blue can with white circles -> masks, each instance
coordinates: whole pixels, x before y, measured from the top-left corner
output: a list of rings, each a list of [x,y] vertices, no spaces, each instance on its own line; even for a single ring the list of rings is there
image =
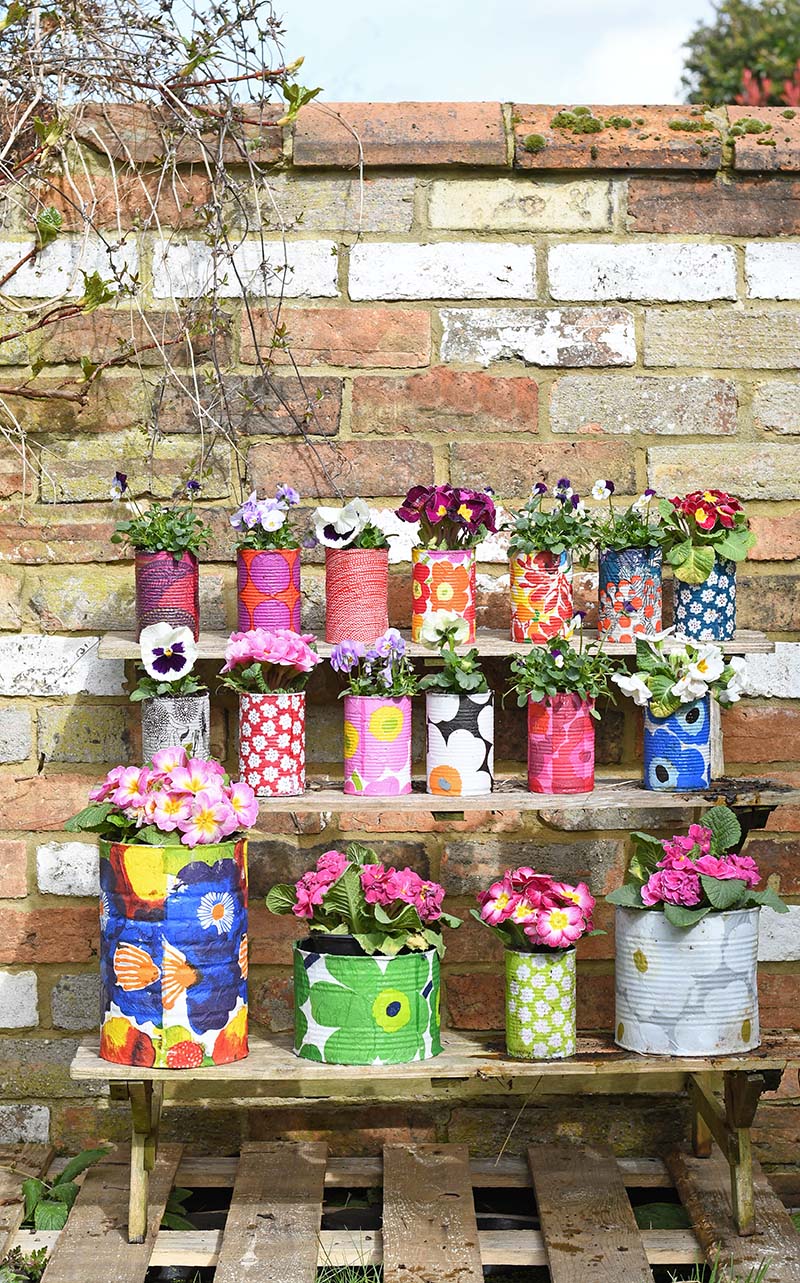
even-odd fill
[[[644,711],[644,788],[658,791],[696,791],[708,789],[711,779],[711,695],[706,695],[698,700],[682,705],[678,711],[663,718],[655,717],[647,707]]]
[[[699,584],[690,584],[674,579],[674,622],[678,632],[694,641],[724,641],[733,638],[736,627],[736,566],[734,562],[717,558],[708,579]]]

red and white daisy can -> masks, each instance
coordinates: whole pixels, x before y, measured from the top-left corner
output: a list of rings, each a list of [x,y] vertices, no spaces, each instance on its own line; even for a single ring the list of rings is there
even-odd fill
[[[241,694],[239,709],[239,776],[260,796],[292,796],[304,793],[306,785],[305,754],[305,692],[283,692],[267,694]]]

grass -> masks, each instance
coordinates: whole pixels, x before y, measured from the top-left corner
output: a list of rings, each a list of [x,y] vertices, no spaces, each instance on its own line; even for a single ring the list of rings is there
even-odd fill
[[[746,1276],[734,1273],[732,1263],[725,1267],[718,1256],[708,1273],[707,1267],[699,1266],[691,1276],[671,1274],[672,1283],[723,1283],[723,1279],[728,1283],[769,1283],[768,1273],[771,1262],[767,1261],[750,1270]]]
[[[363,1265],[334,1266],[326,1265],[317,1271],[317,1283],[381,1283],[382,1273],[380,1266]]]

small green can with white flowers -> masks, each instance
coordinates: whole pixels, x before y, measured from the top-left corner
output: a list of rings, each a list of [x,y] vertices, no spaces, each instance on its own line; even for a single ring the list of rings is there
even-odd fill
[[[549,953],[505,951],[506,995],[505,1005],[506,1041],[508,1054],[516,1058],[537,1060],[565,1058],[576,1053],[576,958],[575,949],[559,949]]]

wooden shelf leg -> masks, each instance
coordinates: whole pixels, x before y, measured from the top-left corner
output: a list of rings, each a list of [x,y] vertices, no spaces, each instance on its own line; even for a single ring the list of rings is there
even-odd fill
[[[155,1089],[151,1083],[129,1083],[128,1092],[132,1114],[131,1160],[128,1229],[128,1240],[132,1243],[144,1242],[147,1230],[149,1183],[149,1175],[153,1168],[157,1151],[158,1129],[162,1099],[162,1090],[160,1086]]]
[[[724,1093],[726,1122],[731,1138],[727,1154],[731,1175],[731,1199],[733,1216],[739,1235],[748,1236],[755,1232],[755,1216],[752,1162],[751,1129],[760,1097],[767,1085],[764,1074],[733,1071],[724,1074]]]
[[[691,1137],[692,1151],[696,1157],[707,1158],[711,1155],[713,1140],[713,1136],[694,1098],[691,1098]]]

